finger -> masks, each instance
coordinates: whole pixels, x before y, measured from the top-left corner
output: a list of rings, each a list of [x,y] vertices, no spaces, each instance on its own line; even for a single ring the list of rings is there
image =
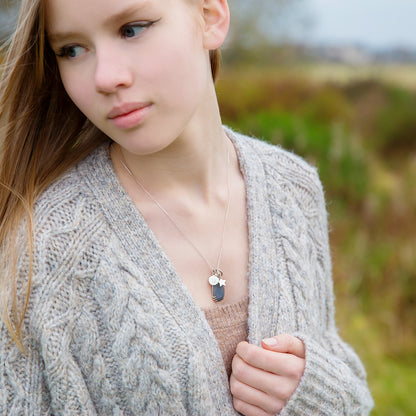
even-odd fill
[[[286,334],[281,334],[271,338],[263,339],[262,341],[262,345],[265,349],[282,353],[286,353],[293,354],[300,358],[305,358],[305,347],[303,343],[299,338]]]
[[[233,403],[235,410],[245,416],[272,416],[275,414],[266,412],[262,409],[245,402],[239,399],[235,398],[233,398]]]
[[[246,342],[242,342],[237,345],[236,354],[251,366],[277,375],[295,378],[300,378],[304,372],[305,362],[304,360],[292,354],[275,352],[276,351],[270,351]]]
[[[230,378],[230,388],[233,398],[238,399],[253,406],[257,407],[270,414],[275,414],[281,411],[284,406],[285,402],[282,400],[275,398],[240,381],[232,374]]]
[[[284,401],[288,400],[295,389],[297,385],[297,381],[271,373],[247,364],[242,358],[235,354],[232,364],[232,374],[235,379],[251,387],[275,398],[276,399]]]

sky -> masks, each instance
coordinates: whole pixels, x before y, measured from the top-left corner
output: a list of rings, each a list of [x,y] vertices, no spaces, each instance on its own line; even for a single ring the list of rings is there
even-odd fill
[[[373,48],[409,47],[416,50],[416,0],[304,0],[303,4],[313,21],[312,29],[308,30],[308,37],[313,43],[318,42],[330,43],[351,42],[358,43]]]

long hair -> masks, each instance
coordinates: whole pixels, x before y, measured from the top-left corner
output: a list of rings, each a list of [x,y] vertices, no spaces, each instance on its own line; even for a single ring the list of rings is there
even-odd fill
[[[21,331],[29,299],[32,277],[32,258],[34,250],[34,229],[32,216],[35,202],[41,193],[64,172],[81,160],[103,141],[103,134],[83,115],[66,94],[60,78],[55,56],[47,41],[45,26],[45,8],[43,0],[22,0],[17,27],[12,37],[5,47],[5,55],[0,82],[0,316],[20,350],[24,351]],[[19,254],[23,249],[28,253],[28,272],[24,278],[24,282],[20,282],[18,276]],[[212,78],[216,80],[219,64],[219,51],[210,51]],[[23,223],[26,228],[23,246],[19,231]]]
[[[46,41],[44,5],[41,0],[22,0],[17,28],[8,45],[5,55],[0,84],[0,295],[0,315],[17,345],[23,351],[21,329],[29,298],[32,274],[33,233],[32,216],[34,204],[38,196],[65,171],[83,158],[102,141],[103,135],[85,117],[67,96],[60,79],[55,57]],[[22,223],[26,224],[26,245],[29,255],[29,263],[28,274],[23,283],[18,281],[18,253],[22,252],[21,239],[18,231]],[[23,284],[24,302],[18,298]]]

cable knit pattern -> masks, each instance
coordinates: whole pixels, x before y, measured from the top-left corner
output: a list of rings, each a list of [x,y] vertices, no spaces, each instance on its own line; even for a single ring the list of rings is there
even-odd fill
[[[35,210],[36,228],[36,247],[33,286],[24,327],[24,340],[29,354],[20,354],[7,333],[4,324],[0,324],[0,415],[125,415],[236,415],[220,350],[212,330],[151,231],[120,184],[113,170],[106,143],[58,180],[38,199]],[[365,371],[352,349],[340,340],[335,326],[326,212],[322,189],[315,169],[294,155],[260,141],[239,135],[227,129],[227,134],[234,143],[246,184],[250,252],[249,257],[249,341],[259,345],[262,338],[285,332],[301,338],[306,345],[306,369],[298,388],[280,415],[367,415],[372,407],[372,399],[367,387]],[[26,272],[22,266],[21,277],[25,280]]]

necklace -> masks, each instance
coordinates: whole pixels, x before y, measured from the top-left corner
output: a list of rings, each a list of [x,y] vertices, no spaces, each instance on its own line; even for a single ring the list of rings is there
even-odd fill
[[[217,260],[216,267],[212,267],[207,259],[192,241],[183,231],[171,216],[136,177],[127,165],[122,154],[121,156],[115,146],[112,146],[113,149],[117,158],[132,179],[165,215],[178,231],[195,250],[208,266],[212,274],[208,277],[208,282],[211,287],[212,293],[212,297],[215,302],[219,302],[223,300],[225,295],[225,291],[226,281],[223,277],[223,271],[220,269],[223,247],[225,231],[225,227],[228,219],[230,204],[230,180],[229,176],[230,164],[230,159],[229,150],[227,146],[227,204],[225,212],[221,236],[220,248]]]

